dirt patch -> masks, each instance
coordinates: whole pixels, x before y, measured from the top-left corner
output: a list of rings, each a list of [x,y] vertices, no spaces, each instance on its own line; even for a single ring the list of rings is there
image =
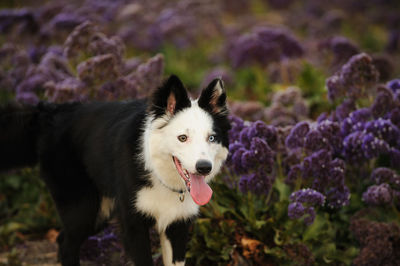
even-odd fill
[[[48,240],[40,240],[38,241],[27,241],[23,244],[16,246],[12,252],[8,252],[0,253],[0,265],[19,266],[62,266],[57,260],[57,252],[58,248],[57,244]],[[88,262],[81,261],[81,266],[94,266],[95,264]]]

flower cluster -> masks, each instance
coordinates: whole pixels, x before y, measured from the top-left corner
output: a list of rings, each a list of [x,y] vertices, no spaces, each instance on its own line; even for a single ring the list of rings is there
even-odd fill
[[[325,196],[319,192],[312,189],[308,188],[306,189],[302,189],[298,191],[292,193],[290,197],[290,202],[288,209],[288,214],[289,218],[294,219],[299,219],[305,216],[304,221],[305,224],[308,225],[312,224],[315,218],[316,213],[315,211],[315,207],[322,206],[325,204]]]
[[[326,80],[326,85],[328,89],[328,95],[331,100],[334,100],[339,98],[346,97],[354,99],[359,97],[363,97],[368,94],[369,90],[371,89],[371,85],[373,85],[378,81],[379,77],[379,72],[374,65],[371,57],[364,53],[363,53],[352,56],[347,63],[343,65],[341,69],[331,77]]]
[[[343,138],[343,155],[347,161],[354,163],[361,163],[381,155],[388,155],[391,159],[393,167],[397,167],[398,157],[400,146],[399,140],[400,134],[399,124],[400,108],[399,110],[400,103],[396,97],[396,93],[389,90],[389,88],[381,87],[372,105],[368,107],[358,109],[349,113],[347,117],[344,115],[336,115],[337,119],[341,119],[341,134]]]
[[[338,122],[327,120],[323,120],[313,123],[309,123],[304,121],[297,124],[292,128],[289,134],[286,138],[285,144],[289,154],[287,158],[294,157],[296,160],[286,160],[287,165],[287,176],[285,182],[292,186],[298,185],[307,186],[322,193],[326,196],[327,205],[332,208],[339,208],[349,203],[350,193],[349,189],[345,183],[345,163],[342,159],[338,158],[342,149],[343,140],[340,133],[340,126]]]
[[[80,259],[95,262],[100,265],[108,264],[119,263],[123,262],[123,258],[121,256],[122,251],[122,247],[119,237],[114,233],[115,229],[111,225],[102,232],[94,236],[89,237],[84,243],[81,248],[81,252]],[[111,261],[115,255],[118,261]]]
[[[324,40],[320,42],[319,41],[318,47],[323,51],[327,51],[332,53],[333,55],[333,60],[332,65],[337,66],[343,63],[344,63],[354,55],[359,53],[359,48],[352,42],[348,39],[344,37],[340,36],[336,36]]]
[[[374,205],[378,205],[383,204],[381,205],[390,204],[392,201],[392,191],[389,185],[385,183],[383,183],[384,184],[370,186],[367,190],[368,191],[364,192],[362,197],[364,201],[368,204]]]
[[[376,184],[369,187],[363,194],[362,198],[364,202],[370,205],[387,205],[392,203],[394,198],[399,199],[400,193],[400,176],[393,170],[389,168],[383,167],[378,167],[372,171],[371,176],[371,180]]]
[[[242,192],[250,191],[256,194],[267,194],[271,188],[274,179],[273,170],[275,153],[273,149],[277,143],[277,134],[276,129],[272,126],[267,126],[264,122],[258,121],[251,123],[247,123],[237,117],[231,116],[232,129],[230,131],[230,143],[229,148],[230,154],[227,162],[230,169],[235,173],[242,176],[239,182],[239,186]]]
[[[295,87],[289,87],[284,90],[275,92],[272,97],[272,100],[270,106],[266,107],[261,103],[256,101],[234,101],[230,103],[230,112],[245,119],[250,119],[251,121],[262,120],[274,126],[281,127],[295,124],[300,121],[307,119],[309,112],[309,108],[306,100],[302,97],[300,88]]]
[[[400,262],[400,227],[395,223],[383,223],[371,221],[362,218],[360,219],[356,219],[351,222],[350,229],[358,240],[361,246],[361,250],[360,252],[353,262],[354,265],[398,265]]]
[[[298,41],[293,36],[290,32],[284,29],[263,27],[256,27],[250,32],[236,37],[232,39],[227,47],[227,53],[233,67],[242,67],[253,63],[257,63],[263,66],[266,66],[274,62],[278,62],[283,59],[288,58],[295,58],[303,56],[304,50]]]
[[[307,118],[309,114],[309,108],[307,103],[303,97],[299,88],[295,87],[290,87],[282,91],[275,92],[272,98],[271,105],[264,110],[264,119],[273,125],[278,126],[283,126],[292,125]]]
[[[117,37],[107,38],[93,23],[85,22],[76,27],[71,33],[62,47],[49,48],[40,58],[38,64],[34,64],[27,54],[19,53],[8,44],[4,44],[0,51],[8,58],[7,62],[16,64],[16,68],[3,74],[6,78],[1,83],[6,89],[15,90],[17,100],[29,104],[34,104],[38,102],[42,94],[47,100],[52,102],[83,101],[92,98],[102,100],[111,100],[125,98],[133,98],[146,96],[148,92],[161,84],[164,70],[164,60],[162,55],[157,55],[142,63],[131,64],[132,60],[124,60],[123,56],[125,48],[121,40]],[[8,68],[7,63],[4,68]]]

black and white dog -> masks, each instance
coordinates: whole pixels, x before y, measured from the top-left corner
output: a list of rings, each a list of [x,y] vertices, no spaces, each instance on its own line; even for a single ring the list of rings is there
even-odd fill
[[[207,183],[217,174],[228,155],[228,132],[230,128],[226,103],[226,94],[221,79],[215,79],[202,92],[198,100],[191,100],[180,79],[172,75],[149,99],[109,103],[40,104],[34,107],[25,107],[9,105],[0,109],[0,170],[29,166],[39,163],[42,177],[51,193],[62,222],[62,230],[57,240],[59,244],[59,255],[62,265],[79,265],[79,251],[83,241],[103,228],[110,218],[115,216],[119,222],[125,250],[135,265],[153,265],[149,237],[149,227],[154,226],[160,234],[164,265],[184,265],[189,223],[196,217],[200,205],[207,204],[213,192]]]

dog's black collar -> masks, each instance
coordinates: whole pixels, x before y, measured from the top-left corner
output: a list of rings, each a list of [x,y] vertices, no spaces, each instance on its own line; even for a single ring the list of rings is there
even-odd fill
[[[180,194],[185,194],[183,193],[187,190],[182,190],[182,189],[180,190],[172,188],[164,183],[163,181],[158,178],[157,178],[162,185],[173,192]]]

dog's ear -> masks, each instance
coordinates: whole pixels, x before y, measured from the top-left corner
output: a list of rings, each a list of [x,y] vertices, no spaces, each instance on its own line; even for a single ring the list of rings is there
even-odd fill
[[[171,116],[183,109],[191,106],[191,102],[188,96],[187,92],[182,83],[180,79],[176,75],[171,75],[165,83],[159,88],[154,92],[151,98],[150,111],[154,113],[156,118],[165,114]]]
[[[212,81],[202,92],[199,98],[198,103],[199,107],[200,107],[211,113],[211,114],[226,115],[228,112],[226,104],[226,94],[223,82],[221,79],[217,78]]]

